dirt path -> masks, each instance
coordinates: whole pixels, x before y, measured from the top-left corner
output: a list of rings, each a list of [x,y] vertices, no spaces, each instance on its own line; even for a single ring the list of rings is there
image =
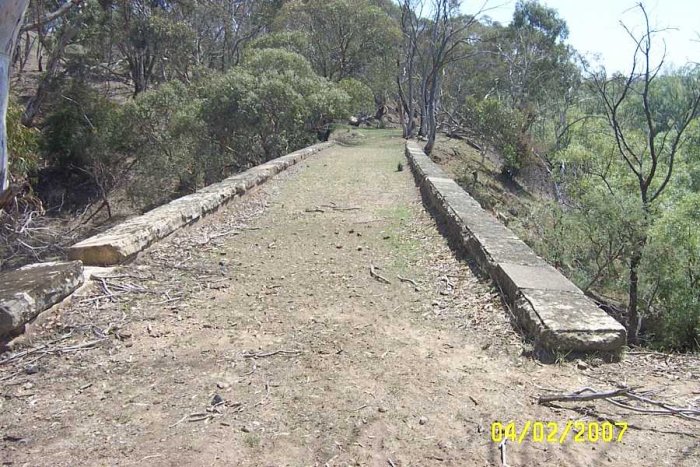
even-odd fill
[[[0,458],[6,465],[404,465],[501,465],[501,452],[488,433],[492,421],[552,421],[612,419],[632,424],[621,443],[509,443],[505,449],[508,465],[699,465],[698,423],[675,418],[638,415],[598,401],[556,408],[538,406],[533,399],[550,387],[567,392],[586,386],[607,389],[616,383],[642,386],[681,405],[698,402],[700,370],[697,359],[647,354],[628,355],[622,363],[604,364],[597,360],[544,365],[522,355],[526,348],[508,323],[508,315],[491,286],[454,257],[423,207],[409,170],[396,171],[402,156],[402,141],[390,132],[371,132],[363,145],[326,150],[200,223],[156,245],[130,265],[110,273],[67,308],[42,318],[16,352],[72,335],[49,346],[51,354],[36,352],[0,366]],[[103,338],[92,347],[70,347]]]

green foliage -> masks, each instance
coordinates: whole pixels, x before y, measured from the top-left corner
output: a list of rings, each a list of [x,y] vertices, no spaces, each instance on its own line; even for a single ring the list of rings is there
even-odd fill
[[[235,148],[242,145],[248,148],[259,148],[263,151],[256,159],[277,157],[292,147],[299,147],[311,142],[312,133],[308,130],[313,130],[329,122],[335,118],[347,115],[348,96],[329,82],[315,74],[310,65],[301,55],[281,49],[261,49],[252,51],[240,68],[233,70],[220,78],[208,94],[203,116],[213,137],[221,147]],[[230,118],[234,113],[238,118]]]
[[[529,151],[527,143],[523,140],[523,136],[520,130],[522,126],[522,116],[517,112],[509,109],[496,99],[492,98],[477,100],[473,96],[469,96],[461,109],[462,117],[471,129],[493,146],[504,159],[503,171],[511,176],[516,175]]]
[[[656,330],[658,343],[667,348],[686,350],[700,350],[700,231],[696,222],[700,217],[700,193],[688,193],[675,203],[671,209],[666,210],[650,231],[651,240],[647,249],[643,266],[646,290],[655,296],[650,297],[658,308],[650,312],[660,315],[661,328]]]
[[[369,115],[374,113],[375,105],[374,95],[371,89],[366,85],[360,81],[352,78],[346,78],[338,83],[339,88],[343,91],[350,97],[349,110],[352,115]]]
[[[129,194],[137,205],[146,208],[165,202],[177,195],[194,191],[201,182],[203,167],[208,159],[208,154],[199,152],[201,142],[200,138],[205,134],[205,129],[200,117],[201,101],[190,94],[186,86],[173,80],[157,89],[143,94],[124,108],[122,120],[128,135],[126,139],[130,153],[138,162],[135,167],[135,180],[129,186]]]
[[[623,305],[627,302],[630,259],[638,246],[643,245],[640,269],[639,303],[644,322],[643,329],[647,339],[664,348],[686,350],[699,348],[700,312],[699,302],[700,238],[697,221],[700,210],[700,199],[693,189],[693,178],[700,165],[693,142],[698,126],[697,120],[691,124],[688,138],[677,158],[677,168],[664,195],[646,206],[639,201],[639,181],[619,154],[614,137],[604,118],[588,118],[573,126],[570,132],[568,145],[554,156],[554,163],[560,168],[558,181],[565,189],[566,207],[553,203],[532,214],[530,239],[537,251],[558,266],[584,290],[593,290]],[[624,122],[628,146],[640,150],[644,147],[643,121],[631,109],[633,102],[627,104]],[[661,158],[658,170],[662,170],[668,159]],[[666,124],[667,131],[674,132],[673,124]],[[664,108],[668,110],[679,103],[669,103]],[[669,121],[652,113],[660,122]],[[660,182],[656,181],[650,187],[658,187]]]
[[[284,31],[282,32],[274,32],[260,37],[250,43],[249,48],[254,49],[283,49],[303,55],[309,52],[309,38],[304,32],[298,31]]]
[[[110,101],[93,89],[81,82],[70,81],[57,91],[45,120],[43,132],[43,149],[47,156],[47,160],[55,166],[67,168],[88,169],[97,159],[108,157],[109,149],[118,145],[119,136],[115,132],[118,127],[118,105]]]
[[[396,46],[400,37],[396,23],[382,9],[368,0],[311,0],[306,2],[288,2],[281,11],[277,19],[277,30],[301,31],[307,34],[309,46],[306,50],[306,56],[318,74],[334,81],[339,81],[348,77],[364,77],[374,61],[383,57],[386,52]]]
[[[88,86],[72,81],[59,89],[46,121],[44,150],[54,165],[86,173],[107,190],[114,186],[124,165],[134,168],[129,176],[128,193],[136,206],[147,209],[221,179],[228,174],[309,144],[315,140],[315,130],[336,118],[348,116],[349,96],[335,85],[317,75],[303,56],[283,49],[252,49],[246,56],[243,64],[226,73],[204,72],[189,86],[174,80],[142,94],[122,107],[113,103]]]
[[[8,108],[6,121],[8,142],[9,160],[10,165],[9,170],[13,177],[19,179],[27,179],[31,174],[37,170],[39,161],[38,153],[40,148],[40,134],[38,130],[33,128],[27,128],[21,124],[21,117],[23,109],[11,98]]]

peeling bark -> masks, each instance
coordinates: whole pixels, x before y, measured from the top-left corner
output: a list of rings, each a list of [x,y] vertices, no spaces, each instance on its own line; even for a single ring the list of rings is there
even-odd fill
[[[0,4],[0,117],[2,121],[0,125],[0,193],[4,192],[9,186],[9,160],[7,146],[7,136],[6,119],[9,97],[9,83],[12,57],[19,32],[30,0],[4,0]]]

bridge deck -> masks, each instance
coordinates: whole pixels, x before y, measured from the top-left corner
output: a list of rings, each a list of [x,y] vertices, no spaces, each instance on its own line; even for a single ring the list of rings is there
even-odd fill
[[[609,389],[608,380],[649,387],[671,384],[678,395],[692,394],[685,368],[678,370],[679,378],[671,381],[635,355],[609,366],[596,361],[544,365],[521,355],[524,347],[489,280],[477,277],[464,262],[457,260],[426,210],[409,169],[396,170],[403,157],[403,141],[393,132],[370,132],[364,145],[331,148],[309,158],[201,221],[150,247],[133,262],[110,273],[56,315],[43,317],[26,338],[40,342],[55,340],[67,326],[75,329],[73,336],[50,346],[69,349],[60,356],[50,354],[37,361],[1,367],[0,458],[7,463],[39,465],[488,465],[501,464],[498,446],[490,441],[490,422],[540,420],[562,422],[582,415],[535,405],[532,399],[549,387],[568,392],[584,386]],[[642,429],[627,431],[623,444],[508,444],[509,465],[690,464],[696,444],[692,422],[666,417],[651,419],[599,403],[607,418],[627,420]],[[109,337],[90,348],[68,347],[99,338],[108,329]]]

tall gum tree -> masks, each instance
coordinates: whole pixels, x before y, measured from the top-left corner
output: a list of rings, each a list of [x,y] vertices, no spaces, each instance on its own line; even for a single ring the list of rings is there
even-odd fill
[[[25,13],[29,4],[29,0],[3,0],[0,4],[0,117],[1,121],[0,128],[0,196],[9,188],[9,160],[7,146],[7,137],[6,118],[9,98],[10,76],[11,63],[16,41],[22,25]]]
[[[12,60],[18,36],[20,32],[39,28],[48,23],[64,15],[74,6],[82,4],[84,0],[67,0],[56,10],[46,14],[29,24],[23,25],[25,13],[29,5],[29,0],[1,0],[0,5],[0,117],[1,121],[0,126],[0,208],[9,187],[9,158],[7,144],[7,136],[6,119],[9,100],[10,77]]]

